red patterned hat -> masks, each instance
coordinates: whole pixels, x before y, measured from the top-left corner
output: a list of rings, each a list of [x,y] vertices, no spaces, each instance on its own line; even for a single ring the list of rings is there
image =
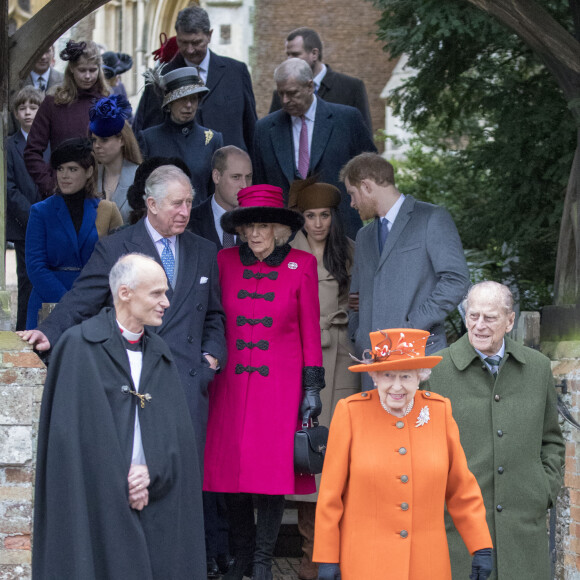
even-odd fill
[[[388,329],[370,333],[371,347],[363,352],[363,359],[360,364],[349,367],[351,372],[366,372],[388,370],[408,370],[434,367],[442,360],[442,356],[425,356],[426,342],[430,335],[428,331],[416,329],[398,328],[400,329]]]
[[[253,223],[277,223],[289,226],[295,232],[304,225],[304,219],[302,215],[295,211],[287,209],[284,205],[283,191],[279,187],[263,184],[241,189],[238,193],[239,207],[224,214],[221,219],[221,225],[224,231],[236,235],[238,227]]]

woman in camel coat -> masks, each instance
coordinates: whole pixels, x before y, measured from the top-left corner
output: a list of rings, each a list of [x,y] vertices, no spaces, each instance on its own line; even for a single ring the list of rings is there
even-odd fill
[[[348,335],[348,296],[355,243],[344,234],[338,208],[341,197],[337,187],[324,183],[319,183],[312,179],[294,181],[289,192],[290,206],[298,209],[305,219],[304,227],[296,235],[290,246],[314,255],[317,261],[321,340],[326,387],[321,391],[322,411],[318,419],[320,424],[329,427],[333,412],[339,400],[360,391],[360,381],[357,375],[346,370],[352,361],[349,355],[355,349]],[[318,493],[305,496],[290,496],[286,499],[297,500],[298,528],[302,538],[303,555],[298,572],[299,580],[315,580],[318,576],[318,567],[312,561],[316,504]],[[320,484],[320,475],[316,475],[317,490]]]
[[[340,400],[333,417],[318,502],[313,560],[320,562],[319,575],[320,580],[382,580],[386,578],[401,580],[452,580],[444,521],[445,504],[473,557],[471,579],[486,580],[492,571],[491,540],[485,517],[485,510],[480,489],[468,467],[448,399],[427,391],[418,391],[419,381],[425,379],[442,357],[424,356],[428,332],[414,329],[393,329],[370,333],[372,349],[363,363],[349,368],[355,372],[369,372],[378,389]]]

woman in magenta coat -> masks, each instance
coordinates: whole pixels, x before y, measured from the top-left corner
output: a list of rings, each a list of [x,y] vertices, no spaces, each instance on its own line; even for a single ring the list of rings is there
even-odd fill
[[[253,563],[253,580],[271,580],[271,561],[284,509],[284,495],[315,492],[314,476],[295,475],[293,464],[294,433],[303,421],[318,415],[321,409],[319,391],[324,385],[319,320],[318,281],[316,259],[308,253],[290,248],[287,242],[292,231],[297,231],[305,221],[300,214],[284,208],[281,188],[256,184],[237,193],[240,207],[223,215],[221,223],[225,232],[242,236],[243,245],[223,250],[218,254],[223,307],[226,313],[227,364],[217,376],[211,387],[205,461],[204,490],[226,493],[235,563],[224,578],[241,580],[246,569]],[[257,526],[254,530],[254,511],[251,494],[255,494],[258,512]]]

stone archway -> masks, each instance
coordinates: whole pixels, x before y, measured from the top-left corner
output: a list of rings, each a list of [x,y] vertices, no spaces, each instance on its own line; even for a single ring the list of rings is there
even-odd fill
[[[156,0],[147,6],[145,17],[145,25],[143,29],[143,46],[147,46],[147,57],[160,46],[159,37],[163,31],[168,37],[174,36],[175,32],[174,26],[177,15],[180,10],[188,6],[199,5],[199,2],[184,0]]]

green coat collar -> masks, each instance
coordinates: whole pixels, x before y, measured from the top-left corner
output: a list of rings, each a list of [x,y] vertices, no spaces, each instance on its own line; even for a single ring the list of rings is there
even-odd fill
[[[449,350],[452,361],[459,371],[463,371],[471,364],[474,359],[480,359],[477,353],[470,343],[466,333],[462,338],[450,346]],[[513,340],[506,336],[505,339],[505,352],[521,364],[525,364],[528,362],[524,347]]]

